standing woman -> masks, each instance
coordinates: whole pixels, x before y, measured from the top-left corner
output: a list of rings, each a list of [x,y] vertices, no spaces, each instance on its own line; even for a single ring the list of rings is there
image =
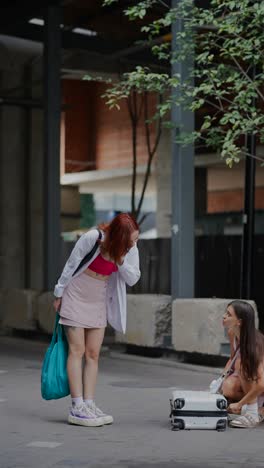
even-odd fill
[[[125,333],[126,327],[126,284],[132,286],[140,279],[139,256],[137,246],[139,231],[138,223],[128,214],[120,213],[108,224],[101,225],[100,230],[92,229],[83,235],[77,242],[71,254],[55,287],[54,293],[55,297],[54,307],[60,314],[60,322],[65,327],[69,348],[67,367],[72,403],[68,417],[68,423],[86,426],[100,426],[113,423],[113,417],[104,413],[96,405],[94,400],[100,350],[103,341],[107,320],[118,331]],[[92,258],[82,265],[80,269],[76,272],[83,258],[92,250],[97,242],[97,248]],[[82,365],[83,355],[85,360],[84,369]]]
[[[223,318],[223,325],[227,330],[229,336],[231,347],[231,358],[235,357],[233,372],[224,380],[221,393],[232,403],[229,404],[228,411],[234,414],[234,418],[230,422],[230,426],[240,428],[248,428],[255,427],[261,420],[259,413],[262,413],[264,386],[264,336],[255,327],[254,308],[247,301],[235,300],[228,305]],[[226,367],[227,369],[230,364],[230,359]]]

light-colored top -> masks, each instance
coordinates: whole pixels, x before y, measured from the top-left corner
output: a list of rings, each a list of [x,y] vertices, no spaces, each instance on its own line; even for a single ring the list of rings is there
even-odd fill
[[[118,271],[111,274],[107,283],[106,301],[107,313],[107,320],[115,330],[125,333],[126,327],[126,311],[127,307],[126,300],[126,284],[132,286],[137,283],[140,277],[139,260],[138,248],[135,244],[125,256],[123,264],[118,267]],[[72,279],[72,275],[86,254],[91,251],[98,238],[98,233],[97,229],[92,229],[81,236],[76,243],[57,283],[54,290],[55,297],[62,297],[65,289]],[[75,277],[79,276],[94,260],[100,253],[99,246],[93,257],[76,273]]]
[[[111,261],[104,259],[100,253],[89,266],[90,270],[101,275],[108,276],[110,275],[114,272],[118,271],[118,269],[115,263]]]

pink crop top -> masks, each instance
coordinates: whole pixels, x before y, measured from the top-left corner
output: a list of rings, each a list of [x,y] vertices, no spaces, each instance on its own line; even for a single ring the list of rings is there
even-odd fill
[[[118,271],[118,269],[116,265],[112,262],[104,259],[100,253],[95,259],[87,268],[99,274],[107,276],[111,275],[111,273]]]

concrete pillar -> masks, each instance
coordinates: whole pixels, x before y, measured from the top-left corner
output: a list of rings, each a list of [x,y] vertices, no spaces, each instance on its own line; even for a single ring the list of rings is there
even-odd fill
[[[172,134],[172,227],[171,254],[171,293],[173,298],[182,297],[191,298],[194,294],[194,147],[191,143],[186,147],[176,142],[176,137],[179,132],[190,133],[194,131],[194,115],[182,105],[176,106],[172,106],[172,121],[174,128]],[[179,74],[182,82],[190,78],[190,73],[192,69],[193,65],[190,57],[189,61],[172,62],[172,76]],[[173,24],[172,29],[172,51],[177,53],[177,36],[178,32],[184,32],[184,24],[181,19],[177,19]],[[180,89],[172,90],[172,99],[180,93]],[[172,0],[172,7],[177,7],[179,0]]]
[[[157,188],[157,209],[156,218],[157,236],[159,237],[166,238],[171,237],[171,219],[172,215],[171,202],[171,155],[171,131],[164,128],[157,152],[156,166]],[[207,167],[195,167],[195,214],[196,218],[206,214],[207,210]]]
[[[1,204],[0,213],[1,219],[0,242],[0,287],[4,288],[11,285],[15,288],[23,288],[25,279],[25,260],[24,256],[25,234],[24,228],[25,224],[25,165],[24,161],[25,155],[25,130],[24,126],[25,110],[20,107],[10,107],[3,105],[0,108],[0,194]],[[10,70],[2,70],[1,75],[1,85],[2,93],[8,94],[8,89],[12,96],[17,96],[19,92],[12,89],[23,87],[24,73],[23,66],[15,67]]]
[[[41,267],[43,263],[43,238],[42,234],[43,228],[42,216],[43,208],[42,180],[43,168],[43,159],[42,142],[43,138],[42,109],[32,109],[29,105],[32,98],[42,98],[42,71],[39,65],[43,47],[35,42],[20,39],[1,36],[0,41],[0,66],[1,94],[12,99],[14,105],[0,104],[0,213],[1,219],[0,242],[0,288],[42,288],[43,284]]]

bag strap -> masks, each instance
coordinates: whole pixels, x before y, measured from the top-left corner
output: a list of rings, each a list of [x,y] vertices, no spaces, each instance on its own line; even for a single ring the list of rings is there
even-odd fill
[[[60,316],[58,312],[56,312],[55,322],[54,324],[53,333],[51,341],[51,346],[53,346],[59,341],[67,341],[67,339],[65,334],[64,327],[60,324],[59,323]]]
[[[55,322],[54,324],[53,333],[51,341],[51,345],[53,346],[57,341],[58,335],[58,325],[60,317],[60,316],[57,311],[56,313]]]
[[[85,263],[86,263],[92,258],[96,251],[98,247],[98,241],[102,239],[102,233],[97,227],[98,234],[99,232],[98,238],[96,241],[94,246],[91,251],[87,253],[83,259],[81,261],[76,269],[72,275],[73,276],[80,270]]]
[[[238,356],[240,350],[239,346],[236,350],[236,351],[227,370],[222,374],[222,378],[223,376],[224,378],[228,376],[234,369],[233,367]]]

